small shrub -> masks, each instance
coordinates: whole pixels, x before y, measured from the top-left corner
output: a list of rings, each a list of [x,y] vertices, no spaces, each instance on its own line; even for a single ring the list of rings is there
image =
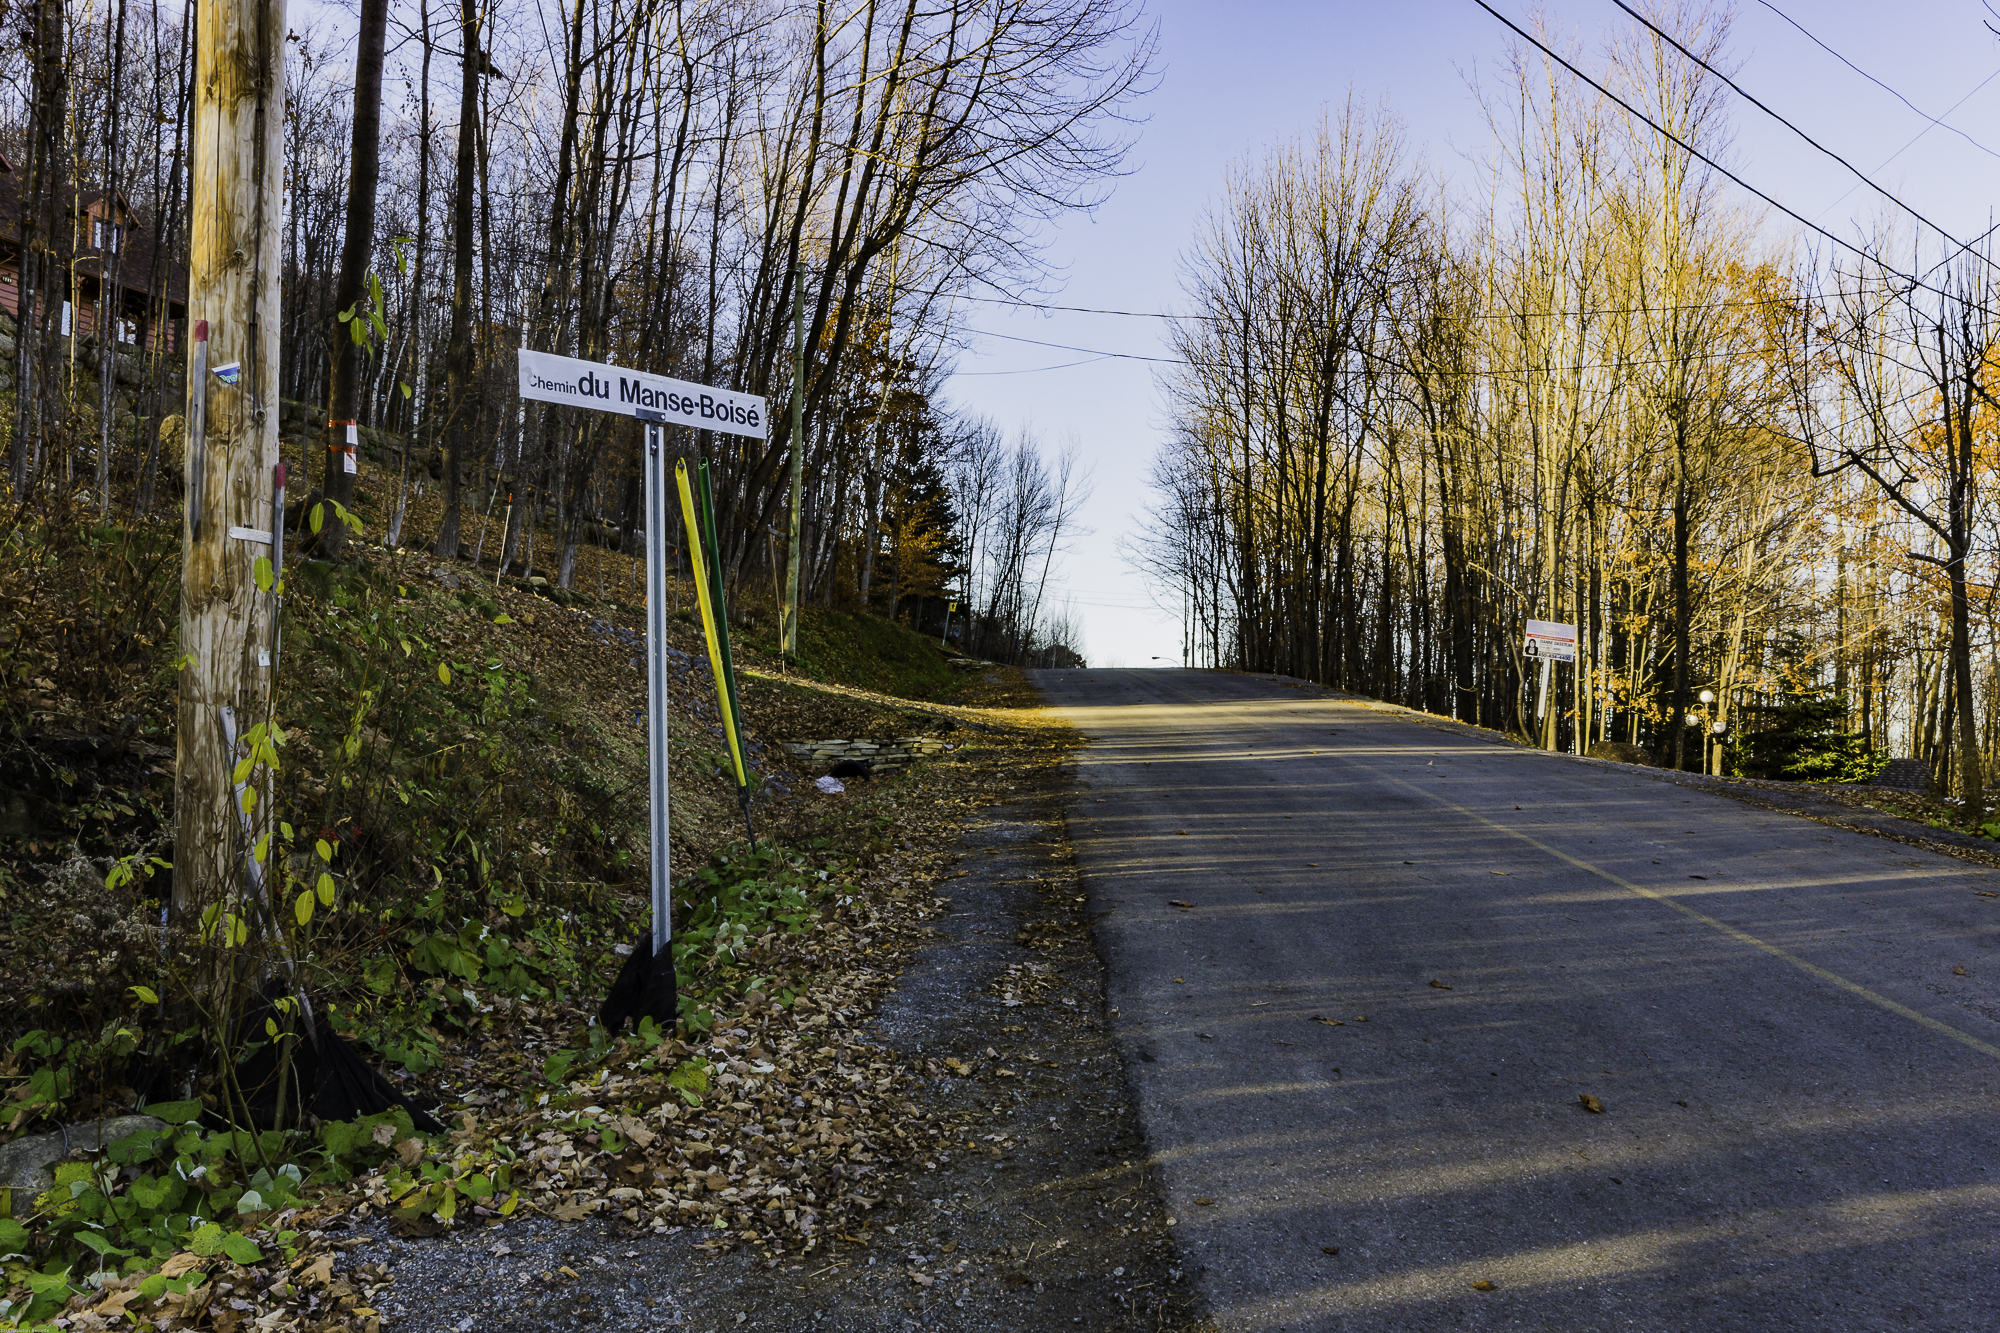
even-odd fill
[[[1847,712],[1847,702],[1821,689],[1792,690],[1776,704],[1745,706],[1746,729],[1730,751],[1730,770],[1735,776],[1823,783],[1866,783],[1879,774],[1889,761],[1886,754],[1869,750],[1865,737],[1841,729]]]

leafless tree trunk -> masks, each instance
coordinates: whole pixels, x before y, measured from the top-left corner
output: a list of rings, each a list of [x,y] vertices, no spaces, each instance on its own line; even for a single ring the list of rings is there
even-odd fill
[[[445,424],[443,468],[444,511],[433,552],[441,558],[456,559],[460,551],[461,481],[465,455],[475,447],[481,414],[473,393],[475,375],[473,333],[474,196],[477,182],[475,155],[478,126],[482,56],[477,0],[461,0],[462,69],[452,222],[454,246],[451,325],[446,353]]]
[[[369,325],[373,308],[368,284],[374,240],[380,153],[380,111],[388,0],[361,0],[357,40],[347,216],[334,304],[340,316],[328,333],[332,352],[329,373],[328,424],[333,436],[325,460],[321,489],[325,496],[349,508],[353,505],[359,451],[347,452],[348,433],[360,420],[361,361],[364,345],[375,345],[378,333]],[[320,546],[328,555],[339,555],[345,541],[345,526],[334,522],[322,528]]]

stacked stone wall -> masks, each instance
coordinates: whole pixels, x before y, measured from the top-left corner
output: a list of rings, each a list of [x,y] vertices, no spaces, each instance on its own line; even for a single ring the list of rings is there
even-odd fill
[[[854,760],[868,763],[877,772],[892,771],[906,766],[917,759],[936,755],[952,748],[951,743],[939,736],[906,735],[883,739],[830,739],[782,743],[784,749],[801,760],[809,770],[823,772],[843,760]]]

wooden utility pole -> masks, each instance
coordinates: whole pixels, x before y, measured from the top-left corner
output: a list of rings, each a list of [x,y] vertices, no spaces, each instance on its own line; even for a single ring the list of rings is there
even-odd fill
[[[788,521],[788,559],[785,599],[780,611],[780,648],[782,654],[796,658],[802,555],[802,530],[801,519],[804,440],[803,435],[803,408],[805,364],[805,283],[803,262],[798,265],[794,315],[794,347],[790,409],[790,487]]]
[[[237,759],[224,739],[221,709],[231,708],[242,732],[266,718],[271,685],[272,598],[256,587],[255,563],[271,553],[273,470],[278,461],[279,242],[282,178],[284,0],[212,0],[197,7],[188,316],[188,429],[179,648],[183,656],[177,712],[175,910],[182,915],[221,900],[231,882],[241,840],[232,772]],[[215,371],[237,364],[233,385]]]

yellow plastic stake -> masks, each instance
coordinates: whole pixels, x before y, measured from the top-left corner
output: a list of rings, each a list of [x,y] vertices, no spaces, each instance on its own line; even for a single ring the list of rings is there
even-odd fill
[[[728,744],[738,787],[747,787],[747,770],[737,742],[737,731],[728,695],[717,628],[706,573],[707,567],[685,459],[675,464],[676,482],[682,508],[690,558],[724,736]]]

